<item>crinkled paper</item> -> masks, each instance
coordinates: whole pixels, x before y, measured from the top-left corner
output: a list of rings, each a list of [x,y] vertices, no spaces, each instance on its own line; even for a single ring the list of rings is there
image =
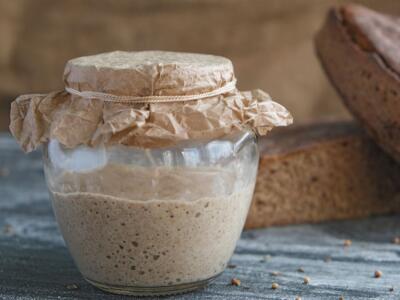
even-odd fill
[[[12,103],[10,130],[25,151],[29,152],[51,139],[56,139],[66,147],[71,148],[84,144],[90,146],[120,144],[139,147],[158,147],[169,146],[184,140],[203,138],[217,138],[238,129],[251,129],[260,135],[264,135],[274,126],[285,126],[293,122],[290,114],[284,107],[270,99],[269,95],[260,90],[245,92],[236,91],[226,94],[204,99],[184,102],[168,103],[128,104],[109,102],[98,99],[87,99],[72,95],[64,91],[41,95],[21,96]]]

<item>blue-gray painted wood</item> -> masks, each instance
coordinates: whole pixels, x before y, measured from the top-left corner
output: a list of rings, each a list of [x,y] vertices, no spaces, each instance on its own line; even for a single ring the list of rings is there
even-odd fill
[[[334,222],[317,225],[291,226],[248,231],[243,234],[231,262],[236,268],[227,269],[215,282],[205,289],[197,292],[171,297],[175,299],[295,299],[298,295],[303,299],[338,299],[342,296],[346,299],[400,299],[400,245],[391,243],[392,238],[400,234],[400,217],[392,216],[353,221]],[[94,288],[84,281],[75,267],[60,235],[53,216],[43,177],[41,158],[39,151],[25,156],[8,134],[1,134],[0,139],[0,299],[129,299],[129,297],[117,296],[104,293]],[[232,277],[240,278],[242,285],[238,287],[229,285]],[[349,247],[343,247],[343,239],[351,239],[354,243]],[[380,270],[383,274],[381,278],[374,278],[374,270]],[[280,287],[275,290],[270,289],[273,282],[278,283]],[[302,279],[307,276],[311,279],[307,286]],[[304,268],[304,273],[299,272],[298,268]],[[326,257],[331,257],[331,261],[326,261]],[[281,272],[275,277],[273,272]],[[71,289],[75,284],[79,289]]]

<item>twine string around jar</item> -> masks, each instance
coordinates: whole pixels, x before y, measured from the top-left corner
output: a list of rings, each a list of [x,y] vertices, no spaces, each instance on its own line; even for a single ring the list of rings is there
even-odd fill
[[[208,92],[196,94],[189,95],[155,96],[157,95],[149,96],[119,96],[111,94],[92,91],[79,91],[69,87],[66,87],[65,90],[69,93],[83,98],[92,99],[99,99],[105,101],[111,102],[126,103],[159,103],[178,102],[182,102],[207,98],[224,94],[232,91],[236,89],[236,78],[223,86],[217,89]]]

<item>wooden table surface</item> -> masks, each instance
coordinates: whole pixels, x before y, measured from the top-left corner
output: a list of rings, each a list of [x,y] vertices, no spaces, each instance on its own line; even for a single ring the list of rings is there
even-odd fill
[[[242,235],[231,262],[233,268],[229,268],[212,284],[200,291],[169,298],[180,299],[295,299],[338,299],[342,296],[346,299],[400,299],[400,246],[392,243],[393,236],[400,236],[400,217],[390,216],[353,221],[333,222],[317,225],[303,225],[247,231]],[[104,293],[85,282],[74,265],[56,225],[43,177],[41,155],[38,151],[25,156],[8,134],[0,134],[0,299],[129,299],[129,297],[119,296]],[[233,277],[241,279],[241,286],[233,286],[229,283]],[[352,241],[351,246],[344,247],[343,242],[346,238]],[[382,272],[381,278],[375,278],[374,273],[377,269]],[[279,284],[279,288],[272,291],[271,286],[274,282]],[[304,284],[304,276],[310,277],[309,284]]]

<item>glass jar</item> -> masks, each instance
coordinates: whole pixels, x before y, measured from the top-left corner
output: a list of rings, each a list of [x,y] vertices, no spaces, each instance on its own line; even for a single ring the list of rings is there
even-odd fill
[[[293,122],[290,113],[261,90],[239,91],[236,87],[236,79],[232,62],[224,57],[200,54],[157,51],[129,52],[115,51],[89,56],[76,58],[67,62],[64,72],[65,90],[43,94],[22,95],[12,103],[10,115],[10,130],[25,151],[29,152],[43,145],[45,173],[57,221],[72,256],[84,277],[98,288],[115,293],[138,295],[163,295],[192,290],[205,285],[223,271],[232,254],[243,227],[252,197],[259,158],[256,135],[264,135],[275,126],[285,126]]]
[[[259,156],[256,137],[252,131],[237,131],[218,139],[210,140],[193,140],[179,143],[171,147],[151,149],[144,149],[120,145],[95,147],[80,146],[73,149],[66,149],[56,140],[50,140],[44,148],[44,168],[55,214],[65,241],[76,264],[87,281],[104,290],[116,293],[136,295],[164,295],[196,289],[210,282],[224,270],[232,254],[243,227],[252,197],[256,176]]]

